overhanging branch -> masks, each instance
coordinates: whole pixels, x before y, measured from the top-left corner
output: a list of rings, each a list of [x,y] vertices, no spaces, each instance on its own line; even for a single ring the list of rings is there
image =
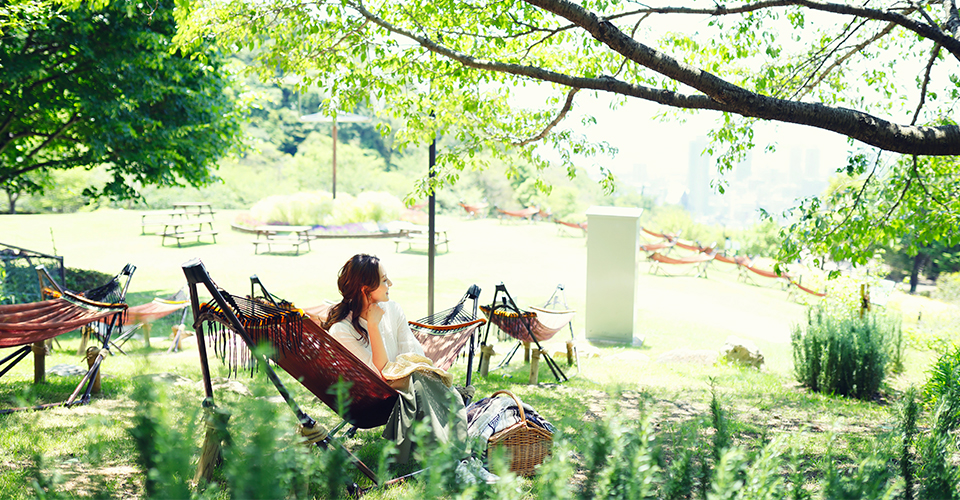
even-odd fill
[[[524,0],[529,4],[545,9],[578,25],[613,50],[641,65],[679,82],[693,87],[720,104],[719,109],[748,117],[799,124],[836,132],[882,149],[905,154],[938,155],[960,155],[960,126],[923,127],[899,125],[857,110],[829,106],[818,103],[799,102],[774,98],[752,92],[728,82],[710,73],[678,61],[670,56],[638,42],[625,34],[612,24],[601,20],[594,14],[567,0]],[[801,5],[809,2],[794,2]]]
[[[480,60],[473,57],[453,50],[425,37],[393,25],[382,18],[372,13],[358,2],[352,6],[362,15],[373,23],[390,32],[414,40],[425,49],[474,69],[504,73],[562,85],[568,87],[604,91],[647,100],[674,107],[692,109],[702,109],[722,111],[734,111],[705,96],[701,95],[690,95],[628,83],[609,77],[590,78],[573,76],[548,70],[535,66]]]
[[[580,89],[572,88],[568,93],[563,107],[554,119],[537,135],[531,138],[521,141],[513,143],[514,146],[521,147],[531,143],[539,141],[546,137],[553,128],[562,121],[572,108],[573,101],[576,94]]]
[[[881,31],[868,39],[861,42],[849,50],[842,56],[833,62],[827,69],[822,72],[813,84],[805,85],[805,91],[796,96],[798,100],[806,96],[817,86],[831,73],[854,55],[861,52],[865,48],[890,33],[896,25],[892,23],[888,23]]]
[[[957,40],[957,31],[960,25],[954,0],[942,0],[947,10],[947,31],[943,30],[935,24],[918,22],[904,15],[914,12],[914,8],[908,7],[899,12],[893,9],[882,10],[837,3],[808,0],[768,0],[730,7],[716,2],[716,7],[707,9],[681,8],[668,7],[664,8],[652,8],[646,7],[631,11],[631,14],[646,13],[671,14],[690,14],[718,16],[749,13],[779,7],[796,6],[803,7],[818,11],[890,22],[900,26],[925,38],[943,45],[952,54],[960,60],[960,40]]]
[[[910,124],[914,124],[918,121],[919,114],[925,102],[927,92],[927,88],[930,80],[932,68],[940,50],[940,45],[936,44],[931,51],[931,54],[924,72],[924,78],[921,87],[919,101],[913,117]]]

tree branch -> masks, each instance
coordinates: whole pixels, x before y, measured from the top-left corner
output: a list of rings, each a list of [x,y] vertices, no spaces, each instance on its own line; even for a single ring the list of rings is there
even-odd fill
[[[819,50],[813,55],[806,60],[804,65],[798,65],[798,69],[792,74],[800,74],[800,69],[809,66],[816,66],[809,70],[803,82],[797,86],[796,93],[789,98],[794,100],[798,99],[797,94],[805,89],[811,90],[815,87],[808,84],[817,74],[832,56],[836,55],[844,47],[844,43],[856,34],[868,21],[862,20],[857,25],[848,24],[836,39],[831,40],[829,44]],[[781,97],[774,93],[773,97]]]
[[[522,141],[511,143],[515,146],[521,147],[540,140],[547,136],[550,131],[565,118],[565,117],[572,108],[574,97],[580,89],[576,88],[572,88],[567,94],[566,100],[563,107],[551,123],[546,126],[538,135]]]
[[[870,173],[858,192],[853,201],[852,205],[842,221],[829,230],[824,236],[824,239],[830,236],[842,227],[848,222],[854,211],[860,203],[860,201],[869,183],[877,170],[882,155],[882,151],[879,151],[875,163]]]
[[[93,65],[89,64],[85,65],[79,65],[70,71],[54,74],[46,78],[36,81],[25,88],[25,91],[29,91],[49,82],[68,77],[87,71],[93,68]]]
[[[776,7],[799,6],[818,11],[865,18],[893,23],[932,41],[939,43],[960,60],[960,41],[956,37],[956,32],[960,24],[960,18],[958,18],[954,0],[943,0],[946,7],[951,14],[947,19],[957,19],[956,25],[952,25],[949,34],[935,24],[920,23],[892,9],[882,10],[843,4],[810,0],[768,0],[731,7],[720,5],[711,9],[671,8],[645,8],[632,11],[633,14],[643,13],[676,14],[693,14],[717,16],[747,13]],[[904,8],[904,12],[912,12],[912,8]],[[949,4],[953,4],[952,11]]]
[[[0,126],[0,137],[6,137],[8,129],[13,122],[16,113],[9,109],[10,112],[6,114],[6,117]],[[6,144],[11,141],[3,141],[3,145],[0,149],[0,153],[4,149]]]
[[[930,81],[931,73],[934,62],[939,54],[940,48],[940,44],[935,44],[931,51],[931,54],[925,69],[924,76],[920,91],[919,101],[911,122],[911,126],[917,122],[919,114],[925,102],[925,98],[927,93],[927,88]]]
[[[960,34],[960,15],[957,8],[955,0],[943,0],[943,4],[945,12],[945,17],[944,30],[956,39]]]
[[[568,0],[525,0],[526,2],[549,11],[578,25],[612,49],[637,63],[672,79],[701,91],[720,105],[702,109],[716,109],[755,118],[800,124],[833,131],[883,149],[904,154],[949,155],[960,154],[960,127],[949,125],[934,127],[901,126],[860,111],[814,103],[797,102],[760,95],[730,83],[710,73],[688,65],[632,39],[609,22],[600,21],[597,16]],[[621,87],[620,82],[597,86],[593,80],[570,86],[617,92]],[[637,97],[634,93],[618,92]]]
[[[81,155],[73,158],[67,159],[50,160],[50,161],[35,163],[27,167],[0,174],[0,185],[9,180],[33,171],[51,167],[55,167],[78,166],[83,163]]]
[[[51,142],[55,140],[66,130],[71,126],[79,121],[77,113],[74,113],[64,124],[44,141],[25,156],[28,160],[48,146]]]
[[[398,27],[373,14],[358,2],[352,5],[363,16],[382,28],[415,41],[424,48],[437,54],[456,61],[470,68],[499,72],[554,83],[573,88],[590,89],[611,92],[652,101],[675,107],[691,109],[707,109],[721,111],[732,110],[705,96],[699,95],[690,95],[623,82],[610,77],[591,78],[577,77],[548,70],[535,66],[479,60],[471,56],[450,49],[428,38]]]
[[[869,45],[890,33],[896,25],[893,23],[888,23],[886,27],[872,37],[858,44],[841,57],[834,61],[819,77],[813,84],[806,86],[805,91],[795,96],[794,99],[801,99],[810,93],[817,86],[835,69],[841,65],[854,55],[860,52]]]
[[[911,187],[914,176],[908,176],[907,181],[899,197],[895,203],[881,220],[880,223],[885,222],[889,219],[892,214],[902,201],[910,187]],[[917,155],[912,155],[913,165],[914,172],[916,172],[917,164]]]
[[[922,176],[920,175],[918,167],[915,156],[914,157],[914,163],[912,169],[914,176],[924,192],[927,196],[939,205],[943,207],[948,208],[947,204],[942,201],[935,196],[927,187],[922,180]]]

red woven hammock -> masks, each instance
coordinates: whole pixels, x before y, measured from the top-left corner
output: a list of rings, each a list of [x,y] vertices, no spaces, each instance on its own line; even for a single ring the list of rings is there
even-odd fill
[[[461,352],[476,328],[485,323],[484,319],[476,319],[466,311],[460,303],[460,308],[464,312],[455,314],[447,320],[447,324],[432,324],[429,317],[414,321],[408,321],[411,330],[423,348],[425,356],[432,360],[436,366],[444,370],[448,370]],[[314,321],[322,322],[326,318],[331,305],[324,304],[302,309]],[[435,322],[439,322],[448,314],[454,312],[454,307],[434,315]]]
[[[722,254],[718,253],[713,257],[717,260],[725,263],[734,264],[739,266],[748,267],[752,266],[752,262],[750,258],[746,256],[741,256],[729,257]]]
[[[310,318],[304,318],[299,311],[280,309],[266,303],[248,298],[223,294],[233,305],[234,312],[254,344],[267,343],[275,350],[273,360],[290,375],[346,420],[359,428],[374,428],[385,424],[399,394],[324,330],[319,323]],[[216,325],[214,342],[215,353],[235,368],[249,361],[249,352],[242,342],[236,342],[226,316],[214,303],[201,304],[198,320]],[[348,406],[341,412],[334,387],[341,379],[349,385]]]
[[[587,233],[588,225],[586,222],[579,223],[575,223],[567,222],[554,218],[554,222],[560,225],[571,228],[580,229]]]
[[[423,348],[425,355],[433,361],[436,366],[444,370],[448,370],[470,340],[475,330],[487,321],[476,317],[476,301],[480,293],[479,287],[473,285],[458,303],[453,307],[414,321],[408,321],[411,330]],[[473,299],[473,308],[467,308],[465,304],[468,298]],[[473,367],[468,365],[467,384],[470,385],[470,371]],[[470,361],[472,363],[472,352],[473,344],[471,344]]]
[[[124,304],[111,304],[92,301],[66,291],[62,297],[45,301],[22,304],[0,305],[0,348],[19,346],[50,339],[125,310],[128,307]]]
[[[517,218],[529,218],[536,214],[540,213],[540,209],[535,207],[530,207],[522,210],[516,211],[510,211],[497,208],[498,212],[504,215]]]
[[[171,313],[188,307],[191,303],[187,300],[168,300],[156,298],[153,301],[140,305],[129,308],[124,324],[128,325],[139,323],[147,323],[166,316]]]
[[[491,317],[490,312],[491,308],[487,305],[480,305],[480,309],[490,322],[498,327],[501,331],[518,340],[524,342],[543,341],[549,340],[572,320],[575,315],[575,311],[556,311],[540,308],[529,308],[532,310],[518,313],[497,309]]]
[[[639,248],[641,251],[650,252],[654,252],[666,248],[671,248],[674,246],[674,242],[670,241],[666,241],[664,242],[654,243],[650,244],[640,245]]]
[[[674,265],[687,264],[698,264],[704,262],[714,260],[714,255],[708,254],[698,254],[680,258],[671,258],[655,252],[648,257],[650,259],[661,263]]]
[[[482,203],[474,205],[470,205],[460,202],[459,204],[470,216],[475,217],[482,215],[483,213],[488,207],[487,203]]]
[[[658,233],[645,228],[646,227],[641,227],[641,230],[652,236],[659,238],[663,238],[663,239],[671,241],[677,239],[678,235],[674,234],[662,233]]]
[[[774,271],[770,271],[756,268],[752,266],[746,266],[749,270],[761,276],[769,278],[781,278],[789,280],[791,279],[789,275],[785,274],[778,274]]]
[[[826,297],[826,292],[822,293],[803,286],[795,281],[791,281],[790,284],[807,293],[819,297]]]
[[[423,348],[425,355],[433,361],[434,365],[444,370],[449,370],[470,339],[473,332],[486,321],[481,318],[460,325],[454,330],[444,333],[430,325],[410,322],[411,329]]]
[[[711,247],[704,247],[697,243],[687,243],[675,238],[674,242],[676,246],[687,250],[705,253],[712,253],[716,250]]]

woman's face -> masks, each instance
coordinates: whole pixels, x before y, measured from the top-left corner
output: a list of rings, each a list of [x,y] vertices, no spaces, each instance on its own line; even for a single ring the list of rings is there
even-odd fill
[[[380,281],[379,286],[368,294],[368,299],[371,304],[376,303],[389,301],[389,289],[392,285],[392,283],[387,276],[385,269],[382,264],[379,264]]]

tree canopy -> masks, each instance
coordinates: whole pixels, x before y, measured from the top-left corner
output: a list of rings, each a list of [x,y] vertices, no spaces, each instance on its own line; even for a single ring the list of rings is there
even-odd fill
[[[432,187],[454,180],[479,150],[519,154],[543,169],[547,166],[538,143],[556,149],[569,173],[578,157],[611,152],[608,145],[575,135],[563,123],[583,90],[614,95],[618,100],[637,99],[663,104],[666,117],[689,112],[717,113],[711,148],[721,170],[730,169],[754,144],[752,126],[759,120],[794,123],[836,132],[850,138],[854,152],[839,172],[864,181],[866,195],[853,196],[855,216],[825,198],[809,201],[799,208],[783,258],[797,258],[809,243],[821,243],[817,250],[833,258],[865,262],[879,243],[899,239],[914,223],[923,222],[920,245],[932,238],[953,238],[945,229],[958,226],[956,161],[922,159],[960,154],[960,134],[954,110],[960,95],[958,17],[955,0],[837,3],[808,0],[766,0],[737,3],[677,0],[656,5],[618,0],[526,0],[518,2],[355,0],[319,2],[308,0],[186,2],[179,42],[190,45],[212,35],[228,46],[262,46],[259,60],[264,75],[296,74],[323,87],[329,95],[328,109],[348,109],[362,101],[403,123],[396,145],[427,143],[437,133],[456,135],[459,146],[443,150],[438,160],[441,172]],[[539,101],[517,98],[517,88],[535,86]],[[862,206],[868,199],[885,200],[887,210]],[[940,207],[928,207],[929,193],[944,201]],[[901,160],[899,155],[917,155],[920,159]],[[860,161],[876,153],[877,161]],[[822,244],[844,241],[840,247]]]
[[[216,47],[199,44],[189,54],[171,45],[177,28],[171,0],[141,4],[119,0],[99,9],[83,3],[61,13],[45,2],[4,3],[0,35],[0,185],[8,192],[11,212],[19,193],[43,193],[54,169],[88,168],[105,165],[111,174],[105,185],[87,187],[85,194],[120,199],[137,198],[138,185],[203,185],[215,179],[211,172],[216,160],[237,145],[242,117],[234,88]]]

